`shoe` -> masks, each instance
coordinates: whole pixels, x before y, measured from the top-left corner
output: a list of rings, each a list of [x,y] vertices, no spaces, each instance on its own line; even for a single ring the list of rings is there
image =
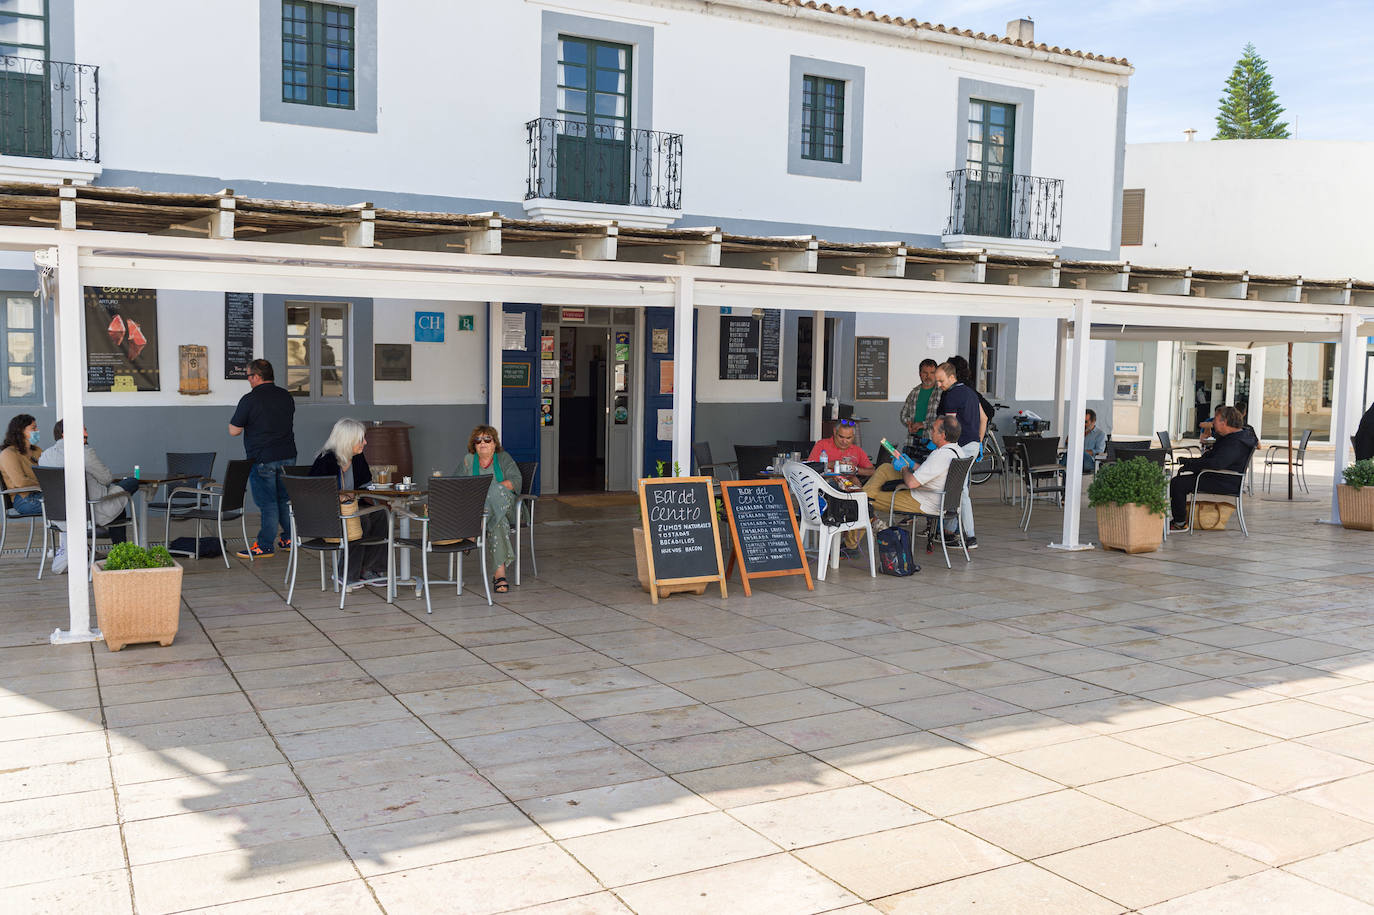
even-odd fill
[[[51,571],[55,574],[61,574],[66,571],[68,564],[68,558],[66,549],[59,549],[52,558],[51,563]]]
[[[964,543],[965,547],[970,550],[977,549],[978,545],[976,537],[967,537]]]
[[[1188,526],[1186,522],[1171,521],[1169,527],[1170,531],[1178,532],[1188,531]]]
[[[350,593],[360,590],[368,586],[364,581],[357,581],[348,584],[345,589]]]
[[[841,558],[846,559],[856,559],[860,558],[862,554],[858,547],[842,547],[840,553]]]
[[[277,542],[277,549],[288,552],[292,549],[292,542],[290,538],[280,537]]]
[[[944,542],[947,546],[958,547],[961,545],[959,534],[956,532],[945,534]],[[977,548],[977,542],[976,537],[971,536],[966,538],[962,545],[968,549],[972,550]]]
[[[263,551],[255,540],[249,547],[238,551],[235,554],[237,558],[246,559],[270,558],[275,554],[271,551]]]

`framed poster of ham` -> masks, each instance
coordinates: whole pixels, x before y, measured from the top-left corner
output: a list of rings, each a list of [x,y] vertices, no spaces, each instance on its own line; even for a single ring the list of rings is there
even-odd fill
[[[87,368],[87,392],[128,391],[160,391],[160,373],[158,355],[157,290],[120,287],[85,287]]]

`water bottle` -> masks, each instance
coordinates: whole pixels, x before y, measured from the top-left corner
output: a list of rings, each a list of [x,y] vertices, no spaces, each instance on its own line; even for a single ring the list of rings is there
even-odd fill
[[[136,481],[141,479],[141,470],[140,466],[136,464],[133,468],[133,477]]]
[[[823,471],[828,468],[828,456],[826,451],[822,450],[819,455],[819,460],[823,466]]]

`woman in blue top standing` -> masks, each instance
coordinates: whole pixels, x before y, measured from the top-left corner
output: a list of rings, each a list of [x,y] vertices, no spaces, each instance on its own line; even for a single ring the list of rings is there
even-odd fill
[[[470,432],[467,450],[455,475],[463,476],[491,475],[493,479],[488,490],[486,506],[489,511],[485,531],[489,564],[493,567],[493,590],[497,593],[508,593],[509,585],[505,574],[507,565],[515,556],[511,535],[523,482],[519,468],[510,455],[502,450],[498,431],[490,425],[480,424]]]

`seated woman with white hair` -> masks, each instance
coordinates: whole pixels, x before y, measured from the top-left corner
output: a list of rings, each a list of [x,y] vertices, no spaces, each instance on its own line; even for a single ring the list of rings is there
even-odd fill
[[[343,490],[364,489],[373,479],[363,451],[366,441],[366,426],[358,420],[343,418],[336,422],[327,440],[313,462],[309,476],[334,476],[341,491],[340,505],[352,502],[354,497],[341,494]],[[385,578],[387,574],[386,544],[349,546],[346,580],[350,589],[361,588],[365,580]],[[385,538],[386,522],[384,512],[373,512],[360,517],[363,539]]]

